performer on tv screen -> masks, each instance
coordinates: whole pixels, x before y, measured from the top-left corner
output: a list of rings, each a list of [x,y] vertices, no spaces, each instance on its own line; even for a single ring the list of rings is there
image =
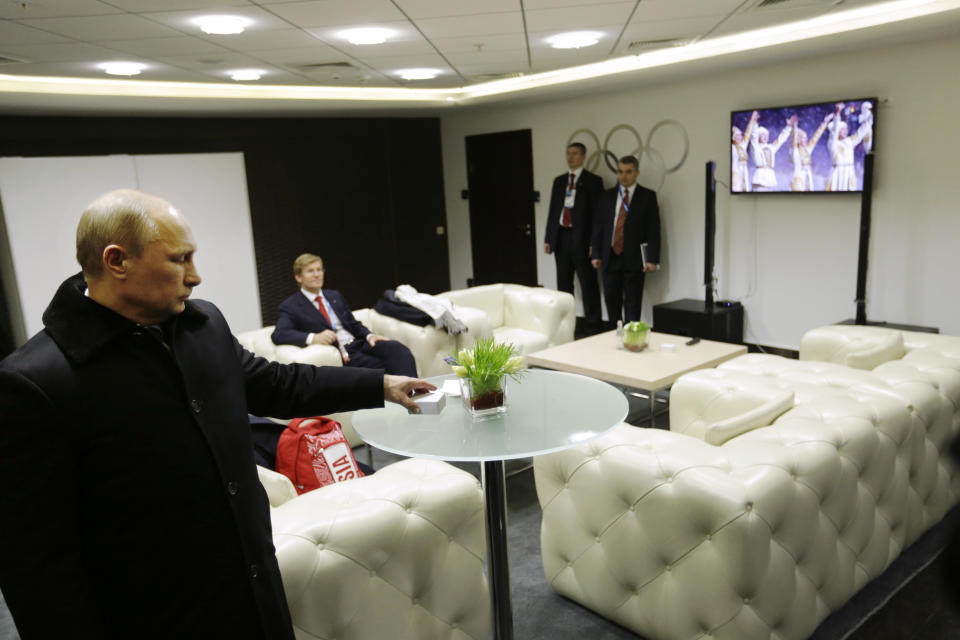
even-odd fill
[[[796,115],[791,118],[793,135],[792,135],[791,158],[794,169],[791,185],[791,191],[813,191],[814,187],[812,167],[812,153],[833,115],[828,113],[809,141],[806,132],[798,126],[798,119]]]
[[[748,175],[748,152],[747,147],[753,131],[759,116],[758,112],[754,111],[751,116],[746,128],[743,132],[736,126],[732,126],[731,163],[732,173],[731,190],[738,192],[747,192],[751,190]]]
[[[755,167],[752,181],[753,191],[773,191],[777,189],[776,175],[774,170],[776,153],[790,135],[792,129],[788,124],[782,128],[775,142],[769,142],[769,130],[762,126],[757,127],[751,140],[751,145]]]
[[[868,126],[869,129],[862,142],[862,147],[865,153],[870,153],[872,150],[873,126],[873,119],[872,104],[868,101],[864,101],[861,105],[861,109],[859,119],[859,124],[862,126]]]
[[[828,127],[830,134],[827,140],[827,144],[832,163],[832,167],[826,185],[826,191],[850,191],[857,190],[857,177],[854,162],[854,151],[856,146],[869,136],[872,144],[872,116],[867,122],[862,122],[854,136],[849,135],[849,128],[846,122],[841,119],[844,103],[837,103],[833,114],[828,115]]]

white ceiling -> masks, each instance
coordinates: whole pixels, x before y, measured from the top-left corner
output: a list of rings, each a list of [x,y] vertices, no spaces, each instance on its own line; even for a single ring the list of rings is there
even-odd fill
[[[0,64],[0,75],[106,78],[97,65],[107,61],[134,61],[149,65],[137,80],[232,83],[226,72],[238,68],[257,68],[266,71],[260,83],[273,85],[410,88],[432,89],[461,87],[501,78],[574,66],[809,18],[879,3],[883,0],[289,0],[0,0],[0,56],[9,59]],[[244,33],[236,35],[205,35],[190,19],[213,13],[245,16],[255,21]],[[566,51],[552,48],[544,40],[560,32],[587,30],[601,32],[599,45]],[[348,43],[340,34],[343,29],[361,26],[385,27],[394,31],[394,38],[381,45],[359,46]],[[441,71],[434,80],[406,81],[396,76],[399,68],[430,67]],[[17,102],[5,95],[0,107]]]

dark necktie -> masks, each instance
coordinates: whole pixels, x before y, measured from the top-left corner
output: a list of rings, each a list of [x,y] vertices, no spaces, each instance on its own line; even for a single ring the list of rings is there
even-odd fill
[[[572,226],[571,211],[571,207],[564,207],[562,217],[561,226],[568,227]],[[569,182],[567,189],[568,194],[573,191],[575,186],[574,182],[575,180],[575,173],[570,173]]]
[[[616,224],[614,233],[613,252],[618,255],[622,254],[624,249],[624,233],[625,221],[628,214],[629,206],[629,190],[623,188],[622,198],[622,202]]]

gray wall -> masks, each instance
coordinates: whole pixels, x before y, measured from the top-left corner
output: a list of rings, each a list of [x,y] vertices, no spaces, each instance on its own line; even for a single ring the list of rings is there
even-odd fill
[[[551,180],[565,170],[564,145],[573,130],[588,126],[602,138],[616,124],[629,123],[645,138],[653,125],[668,118],[681,122],[691,138],[689,156],[680,170],[668,176],[659,194],[664,228],[663,270],[647,279],[643,318],[651,319],[651,304],[687,297],[703,298],[703,163],[716,160],[718,178],[728,181],[730,160],[729,111],[879,95],[876,134],[876,164],[867,312],[869,319],[940,327],[942,333],[960,335],[960,309],[953,257],[960,239],[960,214],[954,197],[960,129],[953,120],[960,109],[960,85],[951,80],[960,66],[960,39],[945,39],[717,72],[635,89],[626,79],[620,91],[530,104],[525,102],[448,113],[442,120],[451,280],[454,287],[463,287],[471,269],[468,208],[459,191],[466,186],[464,136],[526,127],[533,131],[535,186],[544,196],[536,211],[538,247],[543,234]],[[718,186],[716,260],[719,298],[740,300],[746,308],[746,341],[796,350],[805,329],[854,317],[860,198],[849,195],[730,196],[728,189]],[[679,135],[665,128],[652,140],[668,165],[679,158]],[[539,281],[550,288],[556,285],[553,256],[538,256]],[[631,152],[631,137],[618,132],[611,140],[619,155]],[[605,185],[614,186],[615,176],[603,168]]]

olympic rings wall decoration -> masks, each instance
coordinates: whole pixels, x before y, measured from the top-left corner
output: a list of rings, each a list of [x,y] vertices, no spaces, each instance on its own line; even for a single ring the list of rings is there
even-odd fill
[[[579,128],[570,135],[567,142],[568,147],[581,134],[587,135],[592,139],[595,151],[587,157],[585,168],[595,172],[602,158],[610,172],[616,173],[619,158],[625,155],[631,155],[637,158],[640,165],[641,181],[646,187],[658,190],[667,175],[676,171],[685,163],[689,150],[689,137],[683,125],[675,120],[662,120],[654,125],[648,132],[646,146],[637,129],[626,123],[618,124],[609,130],[601,147],[598,135],[589,128]],[[666,167],[662,153],[651,145],[655,134],[666,127],[673,127],[679,130],[682,140],[682,150],[678,160],[672,167]],[[611,139],[617,131],[626,131],[632,134],[636,143],[632,152],[628,154],[615,153],[610,148]]]

